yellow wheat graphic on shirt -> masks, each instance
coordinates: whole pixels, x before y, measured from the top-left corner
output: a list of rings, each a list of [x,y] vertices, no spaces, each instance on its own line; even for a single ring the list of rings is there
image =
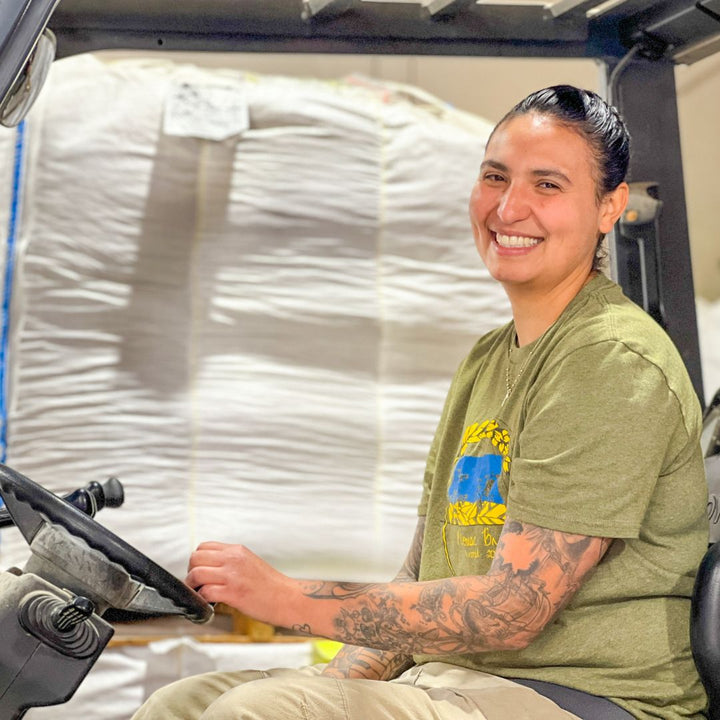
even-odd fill
[[[496,420],[486,420],[481,423],[474,423],[467,427],[463,435],[462,444],[459,454],[455,461],[457,463],[458,459],[464,455],[467,449],[468,445],[479,442],[483,439],[490,439],[493,446],[499,450],[503,458],[503,471],[508,472],[510,465],[509,449],[510,437],[508,431],[500,428]]]
[[[503,504],[494,503],[489,501],[483,501],[479,503],[462,501],[448,505],[446,522],[450,524],[466,526],[475,525],[503,525],[505,520],[506,506]]]

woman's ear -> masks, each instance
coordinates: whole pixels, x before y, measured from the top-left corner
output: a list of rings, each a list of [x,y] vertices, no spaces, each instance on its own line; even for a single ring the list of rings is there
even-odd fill
[[[601,201],[599,219],[599,231],[604,234],[609,233],[626,208],[629,196],[629,188],[627,183],[623,182],[616,188],[604,196]]]

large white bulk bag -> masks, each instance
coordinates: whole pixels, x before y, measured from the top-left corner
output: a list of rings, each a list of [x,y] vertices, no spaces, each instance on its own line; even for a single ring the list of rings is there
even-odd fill
[[[357,79],[333,83],[254,75],[146,60],[107,63],[89,55],[58,62],[29,123],[22,237],[13,300],[8,464],[59,493],[114,473],[125,484],[127,499],[123,509],[102,512],[98,520],[181,577],[191,548],[206,539],[245,543],[280,569],[294,575],[386,580],[398,569],[411,539],[426,453],[453,370],[477,336],[510,317],[504,293],[483,268],[473,245],[466,208],[490,126],[409,89]],[[4,531],[0,560],[13,563],[24,550],[12,531]]]
[[[123,509],[103,511],[98,520],[181,577],[192,547],[205,538],[245,543],[282,570],[296,576],[386,580],[398,569],[411,539],[426,454],[453,370],[477,336],[510,317],[507,300],[476,258],[465,207],[490,126],[407,88],[354,80],[332,83],[258,76],[151,61],[106,62],[87,56],[57,62],[27,129],[21,244],[13,282],[8,464],[59,494],[114,473],[124,482],[127,498]],[[110,687],[114,717],[127,719],[150,689],[170,679],[162,667],[184,675],[189,658],[207,668],[271,663],[266,647],[184,646],[107,649],[70,704],[30,711],[29,717],[107,718]],[[2,565],[22,564],[27,551],[16,530],[4,530],[0,550]],[[273,650],[277,664],[301,664],[310,658],[304,644]],[[6,168],[11,140],[0,134],[0,163]]]

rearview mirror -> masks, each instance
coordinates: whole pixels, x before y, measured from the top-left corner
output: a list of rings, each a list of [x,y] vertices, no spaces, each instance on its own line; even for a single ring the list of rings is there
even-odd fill
[[[54,35],[49,29],[45,29],[38,39],[37,43],[20,74],[10,89],[4,100],[0,104],[0,124],[10,128],[19,125],[26,116],[36,99],[47,77],[51,65],[55,57],[56,47],[56,40]]]

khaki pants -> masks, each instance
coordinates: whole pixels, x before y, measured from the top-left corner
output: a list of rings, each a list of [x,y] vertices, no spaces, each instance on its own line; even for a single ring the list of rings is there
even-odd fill
[[[321,666],[263,671],[216,672],[180,680],[154,693],[131,720],[579,720],[577,716],[562,709],[533,690],[505,679],[439,662],[434,662],[412,668],[393,681],[339,680],[320,676]]]

